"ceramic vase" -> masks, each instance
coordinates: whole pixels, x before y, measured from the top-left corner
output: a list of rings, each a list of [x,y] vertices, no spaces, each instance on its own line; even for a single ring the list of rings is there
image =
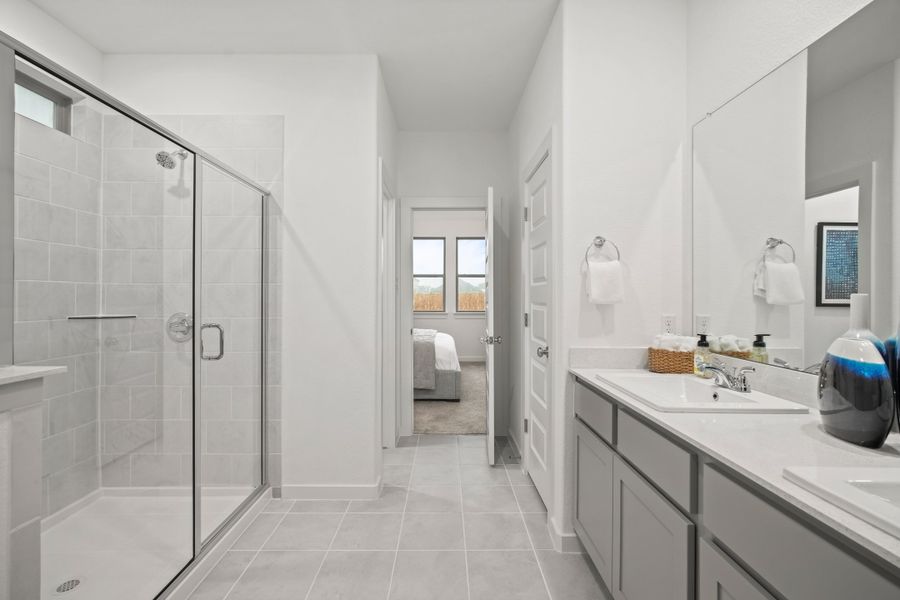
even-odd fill
[[[851,298],[850,329],[831,344],[823,360],[819,378],[818,397],[822,423],[826,432],[840,439],[866,447],[877,448],[882,446],[890,430],[893,420],[895,404],[891,373],[888,368],[885,345],[869,330],[869,294],[853,294]]]

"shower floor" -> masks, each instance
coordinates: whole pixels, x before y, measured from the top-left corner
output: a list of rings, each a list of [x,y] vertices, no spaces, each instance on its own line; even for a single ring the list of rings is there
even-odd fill
[[[190,495],[142,496],[102,496],[49,528],[42,533],[42,600],[70,599],[111,600],[152,600],[187,563],[192,556],[192,499]],[[245,494],[205,496],[202,500],[203,532],[204,538],[235,510],[252,491],[248,489]],[[57,586],[71,579],[82,581],[74,590],[61,594],[56,593]]]

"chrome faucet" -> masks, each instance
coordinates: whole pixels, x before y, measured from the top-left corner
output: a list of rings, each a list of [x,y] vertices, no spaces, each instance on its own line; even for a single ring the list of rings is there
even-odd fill
[[[751,386],[747,376],[750,373],[756,372],[754,367],[743,367],[733,369],[732,373],[728,373],[724,365],[721,366],[702,362],[699,366],[701,372],[706,373],[708,372],[712,374],[715,384],[721,387],[734,391],[745,393],[751,392]]]

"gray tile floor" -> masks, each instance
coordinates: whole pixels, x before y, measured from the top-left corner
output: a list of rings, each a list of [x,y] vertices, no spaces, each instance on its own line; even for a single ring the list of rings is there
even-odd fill
[[[193,593],[192,600],[370,600],[593,600],[606,598],[595,573],[583,554],[563,554],[552,551],[543,503],[527,476],[523,475],[509,446],[500,445],[497,450],[504,464],[493,467],[486,465],[485,436],[418,435],[403,439],[401,446],[384,452],[385,489],[380,499],[367,501],[298,501],[272,500]]]

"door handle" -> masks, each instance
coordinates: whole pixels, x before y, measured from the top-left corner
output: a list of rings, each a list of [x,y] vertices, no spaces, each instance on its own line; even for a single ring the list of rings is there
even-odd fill
[[[536,353],[539,358],[549,357],[549,347],[547,346],[541,346],[537,348]]]
[[[206,323],[201,326],[200,344],[201,354],[201,359],[206,360],[219,360],[223,358],[224,354],[224,329],[219,323]],[[203,340],[203,331],[210,328],[217,329],[219,334],[219,344],[218,353],[214,355],[208,356],[205,354]]]
[[[503,339],[502,336],[487,336],[479,338],[481,343],[489,345],[502,344]]]

